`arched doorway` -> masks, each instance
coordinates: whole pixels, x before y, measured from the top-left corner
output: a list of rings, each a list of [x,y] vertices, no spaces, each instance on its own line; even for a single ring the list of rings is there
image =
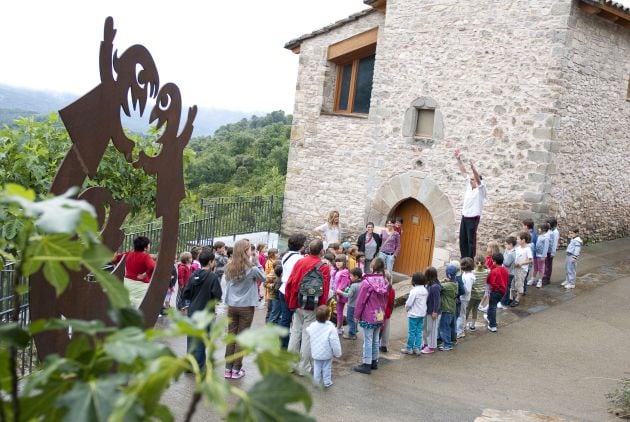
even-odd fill
[[[401,217],[403,221],[402,223],[401,248],[400,252],[395,262],[394,271],[409,275],[417,271],[423,271],[432,264],[432,260],[435,238],[435,230],[433,220],[427,208],[415,199],[409,198],[400,203],[392,213],[390,217]]]

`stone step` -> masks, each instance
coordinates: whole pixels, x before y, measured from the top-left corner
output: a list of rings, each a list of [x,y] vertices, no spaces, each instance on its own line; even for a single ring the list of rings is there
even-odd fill
[[[395,299],[394,306],[396,307],[404,305],[409,295],[411,288],[411,279],[408,275],[400,273],[392,272],[392,284],[395,291]]]

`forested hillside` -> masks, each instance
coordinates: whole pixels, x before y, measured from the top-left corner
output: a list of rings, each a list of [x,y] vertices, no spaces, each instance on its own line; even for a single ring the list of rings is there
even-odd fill
[[[192,139],[188,146],[196,153],[186,168],[185,177],[188,190],[202,197],[215,196],[270,194],[279,195],[283,194],[285,177],[287,169],[288,145],[292,116],[286,116],[283,111],[275,111],[265,116],[243,119],[237,123],[225,125],[218,129],[212,137],[200,137]]]

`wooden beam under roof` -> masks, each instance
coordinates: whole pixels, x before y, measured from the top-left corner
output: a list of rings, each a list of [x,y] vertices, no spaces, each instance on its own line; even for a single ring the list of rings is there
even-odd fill
[[[580,9],[589,14],[598,16],[625,27],[629,27],[630,23],[630,14],[623,11],[623,10],[591,0],[580,0],[579,5]]]

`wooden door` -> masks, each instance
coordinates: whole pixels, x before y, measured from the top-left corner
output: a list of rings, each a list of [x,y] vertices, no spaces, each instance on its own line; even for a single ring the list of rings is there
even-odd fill
[[[402,225],[401,246],[400,252],[395,262],[394,271],[409,275],[417,271],[424,271],[427,267],[431,265],[434,245],[434,225],[430,214],[426,207],[414,199],[410,198],[402,202],[392,213],[391,217],[401,217],[403,221]]]

